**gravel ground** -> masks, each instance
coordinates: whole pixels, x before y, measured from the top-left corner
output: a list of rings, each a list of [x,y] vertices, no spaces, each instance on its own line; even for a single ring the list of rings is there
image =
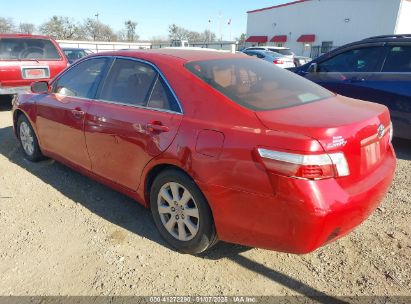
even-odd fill
[[[400,296],[411,296],[411,227],[410,223],[411,207],[411,142],[399,141],[395,143],[399,160],[395,181],[384,202],[372,217],[348,236],[311,254],[299,256],[228,244],[220,243],[208,254],[201,257],[178,254],[167,247],[158,234],[148,211],[130,199],[77,173],[62,165],[51,160],[34,164],[25,160],[12,133],[11,113],[4,102],[0,109],[0,232],[0,295],[224,295],[304,295],[355,296],[359,295]]]

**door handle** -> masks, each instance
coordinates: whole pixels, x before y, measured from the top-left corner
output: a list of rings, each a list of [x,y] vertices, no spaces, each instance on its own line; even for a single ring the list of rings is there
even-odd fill
[[[81,109],[73,109],[71,112],[74,117],[78,119],[81,119],[85,114],[85,112],[80,110]]]
[[[154,121],[154,122],[146,124],[146,129],[150,132],[160,132],[160,133],[164,132],[168,132],[170,131],[168,127],[163,125],[162,124],[162,123],[158,121]]]

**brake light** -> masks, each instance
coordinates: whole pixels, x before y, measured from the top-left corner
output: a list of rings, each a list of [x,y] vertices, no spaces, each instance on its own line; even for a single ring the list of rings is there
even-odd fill
[[[316,155],[307,155],[283,152],[265,149],[263,148],[258,148],[257,150],[262,162],[268,171],[274,173],[291,177],[307,179],[313,180],[347,176],[349,175],[349,166],[343,153],[324,154]]]
[[[272,62],[275,64],[284,64],[284,61],[279,59],[276,59]]]

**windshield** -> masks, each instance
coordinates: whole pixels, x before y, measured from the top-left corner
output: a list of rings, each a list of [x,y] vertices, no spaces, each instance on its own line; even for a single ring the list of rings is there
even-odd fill
[[[59,60],[60,56],[56,48],[50,40],[44,39],[22,38],[2,38],[0,41],[0,60]]]
[[[190,62],[185,65],[188,70],[233,101],[249,109],[257,111],[263,111],[272,110],[299,105],[324,99],[333,96],[333,93],[306,79],[293,73],[277,67],[273,64],[262,60],[250,58],[234,58],[232,59],[225,59],[204,61]]]

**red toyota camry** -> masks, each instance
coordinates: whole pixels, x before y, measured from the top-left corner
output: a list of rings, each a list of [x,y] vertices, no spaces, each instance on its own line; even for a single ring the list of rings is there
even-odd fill
[[[13,112],[15,131],[27,159],[36,161],[49,156],[133,198],[150,209],[160,234],[179,251],[193,254],[205,251],[219,240],[292,253],[307,253],[344,235],[365,220],[378,206],[392,182],[396,161],[391,141],[392,129],[388,110],[385,106],[338,96],[301,77],[258,59],[223,52],[165,49],[154,51],[124,51],[93,55],[80,60],[49,82],[38,82],[32,85],[32,93],[15,98]]]

